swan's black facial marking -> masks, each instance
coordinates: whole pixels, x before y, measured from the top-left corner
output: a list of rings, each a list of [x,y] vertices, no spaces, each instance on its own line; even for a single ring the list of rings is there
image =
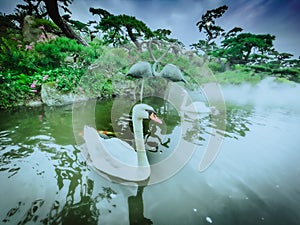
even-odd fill
[[[162,121],[157,117],[157,113],[153,110],[145,110],[147,111],[149,115],[149,119],[156,122],[157,123],[162,124]]]
[[[151,116],[153,113],[156,117],[157,115],[157,114],[154,110],[150,110],[146,109],[147,113],[148,111],[149,118],[149,120]]]

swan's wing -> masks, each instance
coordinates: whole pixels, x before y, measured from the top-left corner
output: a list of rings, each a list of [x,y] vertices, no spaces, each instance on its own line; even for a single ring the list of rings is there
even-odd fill
[[[128,144],[116,138],[108,139],[104,139],[100,137],[95,129],[87,126],[84,129],[84,138],[87,146],[88,154],[90,155],[91,161],[96,161],[93,163],[102,162],[104,160],[111,163],[123,163],[127,164],[131,166],[137,166],[137,159],[136,154],[133,148]],[[112,166],[117,167],[117,164]]]
[[[135,150],[127,143],[117,138],[106,139],[102,139],[100,138],[101,143],[104,148],[108,151],[111,156],[120,161],[131,166],[137,166],[137,158]]]
[[[85,138],[87,152],[91,163],[94,168],[110,175],[126,180],[135,181],[139,181],[146,180],[150,175],[150,167],[139,167],[138,165],[136,152],[128,144],[117,139],[104,139],[100,138],[96,130],[93,128],[85,126],[84,131],[84,140]]]

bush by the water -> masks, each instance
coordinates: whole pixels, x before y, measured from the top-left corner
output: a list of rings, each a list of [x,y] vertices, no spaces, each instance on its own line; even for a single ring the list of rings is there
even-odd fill
[[[11,34],[6,37],[2,37],[0,43],[1,52],[0,57],[0,108],[5,108],[21,104],[25,101],[30,99],[39,98],[40,87],[43,82],[54,82],[57,89],[63,92],[67,92],[75,90],[78,82],[88,66],[96,60],[102,53],[103,43],[97,39],[88,46],[84,46],[79,44],[74,40],[64,37],[56,37],[49,35],[42,34],[38,41],[30,44],[23,41],[21,35],[15,34]]]

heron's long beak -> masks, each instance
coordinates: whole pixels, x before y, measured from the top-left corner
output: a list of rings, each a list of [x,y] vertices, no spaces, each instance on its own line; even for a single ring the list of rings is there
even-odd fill
[[[154,112],[152,112],[149,118],[153,121],[157,123],[162,124],[161,118],[160,120]]]

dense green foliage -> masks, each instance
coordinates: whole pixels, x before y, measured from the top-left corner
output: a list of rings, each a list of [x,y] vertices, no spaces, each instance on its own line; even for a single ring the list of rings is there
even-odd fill
[[[236,36],[227,38],[222,41],[222,47],[212,53],[214,56],[219,57],[226,58],[230,64],[246,64],[250,62],[256,62],[264,59],[266,55],[270,52],[273,46],[273,41],[275,37],[268,34],[266,35],[257,35],[249,33],[241,33]],[[258,53],[252,53],[256,51]]]
[[[4,108],[20,104],[29,99],[40,97],[41,84],[45,82],[54,82],[55,87],[59,90],[65,92],[73,91],[76,87],[81,77],[85,72],[87,67],[101,55],[103,45],[101,41],[94,40],[89,46],[84,46],[71,39],[64,37],[56,37],[49,33],[42,34],[39,40],[34,43],[28,43],[24,42],[20,33],[11,32],[1,37],[0,46],[1,51],[0,58],[0,93],[1,97],[0,104],[0,108]]]
[[[90,12],[93,14],[98,14],[101,19],[99,23],[96,27],[104,32],[104,40],[109,43],[113,43],[115,45],[119,45],[126,44],[130,39],[134,43],[139,47],[138,40],[140,38],[148,38],[152,36],[152,31],[142,21],[138,20],[134,17],[126,15],[118,15],[116,16],[102,9],[98,9],[90,8]]]
[[[206,60],[208,58],[210,68],[215,72],[223,72],[227,69],[231,69],[235,68],[235,65],[244,65],[254,72],[257,73],[263,72],[268,74],[298,82],[300,82],[299,59],[291,59],[294,55],[287,53],[279,53],[274,49],[273,42],[275,40],[275,36],[268,34],[239,33],[244,29],[237,27],[235,27],[227,32],[221,27],[216,25],[216,19],[221,17],[225,13],[228,8],[225,4],[222,6],[212,10],[208,10],[197,24],[200,32],[204,32],[206,38],[191,45],[198,53],[203,52]],[[217,61],[220,65],[215,65]],[[242,74],[237,74],[237,76],[242,76]]]
[[[152,31],[144,22],[139,20],[132,16],[124,15],[114,15],[103,9],[99,8],[90,8],[90,12],[94,15],[98,15],[101,21],[98,22],[94,21],[90,23],[96,23],[95,29],[101,31],[103,35],[103,39],[106,44],[112,44],[117,47],[126,44],[130,43],[134,43],[137,48],[141,50],[141,45],[143,41],[152,38],[173,42],[181,44],[179,40],[167,37],[171,34],[171,30],[165,29],[159,29]]]
[[[196,55],[192,56],[185,55],[183,45],[179,40],[170,38],[171,30],[165,29],[158,29],[153,31],[143,22],[132,16],[124,15],[115,15],[103,9],[90,8],[90,13],[99,16],[99,21],[91,21],[85,23],[71,19],[68,7],[72,0],[62,0],[54,1],[68,14],[60,17],[57,7],[50,9],[47,1],[24,0],[25,4],[17,4],[15,13],[10,15],[0,14],[0,108],[4,108],[22,104],[28,100],[40,98],[41,87],[43,83],[47,83],[62,92],[76,92],[84,89],[88,90],[85,94],[98,97],[111,96],[118,93],[118,87],[113,86],[117,83],[124,86],[129,85],[124,77],[131,65],[138,61],[147,61],[153,63],[148,51],[143,51],[142,45],[150,39],[160,39],[160,46],[153,49],[154,54],[157,59],[167,51],[168,46],[175,43],[178,48],[177,52],[169,52],[160,63],[158,70],[168,63],[172,63],[178,66],[192,87],[192,83],[211,81],[213,72],[220,82],[240,83],[244,81],[255,83],[267,75],[272,75],[277,77],[280,82],[288,80],[300,82],[300,59],[294,59],[290,53],[280,53],[274,49],[273,43],[275,36],[268,34],[260,34],[242,33],[243,29],[239,27],[235,27],[227,31],[216,24],[216,19],[221,18],[228,8],[226,5],[207,11],[196,25],[200,32],[204,32],[206,38],[191,45],[196,51]],[[23,23],[26,15],[33,16],[34,20],[31,26],[38,38],[32,42],[25,38]],[[145,92],[152,91],[150,87],[145,87]],[[91,66],[98,69],[90,69]]]

